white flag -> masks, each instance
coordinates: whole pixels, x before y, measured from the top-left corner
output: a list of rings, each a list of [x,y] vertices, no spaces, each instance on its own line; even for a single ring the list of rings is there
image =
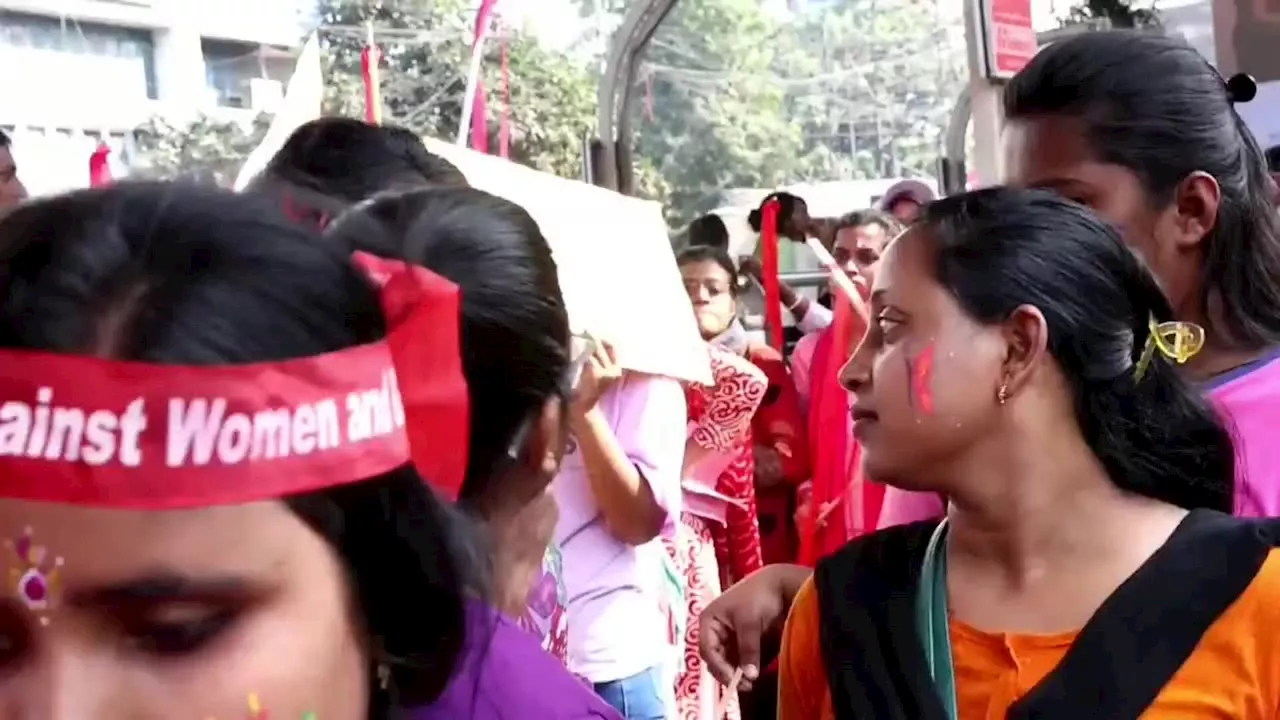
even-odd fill
[[[262,141],[250,154],[236,177],[233,189],[240,191],[265,168],[272,157],[298,127],[321,116],[324,87],[317,34],[313,33],[306,42],[297,60],[293,74],[286,87],[285,94],[267,132]]]

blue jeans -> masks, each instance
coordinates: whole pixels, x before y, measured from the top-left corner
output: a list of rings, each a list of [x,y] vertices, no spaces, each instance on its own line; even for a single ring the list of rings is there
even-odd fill
[[[594,684],[594,690],[603,700],[619,712],[627,720],[665,720],[666,713],[661,686],[663,674],[657,666],[627,678]]]

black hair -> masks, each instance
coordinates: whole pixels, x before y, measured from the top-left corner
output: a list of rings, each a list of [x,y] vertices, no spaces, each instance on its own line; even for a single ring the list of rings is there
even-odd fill
[[[947,197],[927,205],[919,225],[932,248],[935,278],[975,321],[991,324],[1003,322],[1018,306],[1032,305],[1044,315],[1049,333],[1047,348],[1071,387],[1076,420],[1084,439],[1119,488],[1186,508],[1210,508],[1230,513],[1233,508],[1234,454],[1231,435],[1199,392],[1158,351],[1140,376],[1134,371],[1149,336],[1149,321],[1163,322],[1173,319],[1169,303],[1149,270],[1124,244],[1116,232],[1083,207],[1046,191],[991,188]]]
[[[386,332],[376,290],[352,265],[348,255],[334,250],[261,198],[193,185],[122,183],[103,189],[81,191],[19,206],[0,226],[0,346],[164,364],[230,365],[308,357],[379,340]],[[465,639],[464,603],[469,595],[485,596],[485,579],[476,577],[468,521],[437,499],[410,465],[380,476],[284,499],[285,503],[332,547],[347,572],[359,627],[370,649],[369,720],[404,718],[406,708],[432,702],[447,684]],[[391,672],[387,690],[382,690],[372,665],[386,661]]]
[[[1269,147],[1265,152],[1265,158],[1267,170],[1272,173],[1280,173],[1280,145]]]
[[[688,245],[693,246],[710,246],[728,250],[730,239],[728,230],[722,218],[714,213],[709,213],[698,218],[691,222],[688,228]]]
[[[8,134],[4,130],[0,129],[0,148],[8,148],[11,144],[11,140]]]
[[[779,208],[777,221],[780,229],[786,225],[799,205],[806,204],[802,198],[790,193],[779,191],[770,194],[763,199],[758,207],[750,212],[748,216],[748,224],[754,232],[760,232],[762,228],[762,211],[765,205],[772,201],[777,201]]]
[[[304,223],[322,227],[348,207],[382,191],[439,185],[467,186],[466,178],[452,163],[428,151],[420,138],[405,128],[393,125],[374,125],[351,118],[327,117],[305,123],[294,131],[268,163],[262,174],[251,183],[251,189],[267,192],[281,200],[287,213]]]
[[[874,209],[862,209],[845,214],[836,221],[835,228],[837,232],[844,229],[864,227],[871,225],[879,225],[891,236],[896,234],[903,229],[902,224],[889,213]]]
[[[1262,152],[1232,103],[1251,99],[1257,88],[1247,76],[1236,76],[1226,83],[1209,63],[1181,39],[1146,32],[1118,31],[1080,34],[1046,46],[1008,85],[1003,99],[1008,119],[1064,114],[1082,121],[1087,141],[1100,160],[1128,168],[1139,177],[1152,203],[1160,207],[1170,202],[1176,188],[1191,172],[1202,171],[1215,177],[1222,193],[1216,223],[1205,239],[1199,301],[1208,308],[1211,297],[1220,300],[1227,339],[1255,349],[1280,342],[1280,236]]]
[[[425,266],[460,287],[463,368],[468,384],[471,413],[466,479],[459,500],[469,504],[510,489],[500,486],[504,478],[503,466],[525,425],[551,397],[565,396],[570,330],[555,263],[548,244],[536,222],[518,205],[479,190],[468,188],[434,188],[382,196],[339,220],[326,235],[333,243]]]
[[[682,250],[677,256],[677,266],[682,267],[688,264],[700,262],[712,262],[720,266],[728,275],[730,292],[736,295],[739,288],[739,277],[734,263],[727,251],[717,247],[702,245],[695,245]]]

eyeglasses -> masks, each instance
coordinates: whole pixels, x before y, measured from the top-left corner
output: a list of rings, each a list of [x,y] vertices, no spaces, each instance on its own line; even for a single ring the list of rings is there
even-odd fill
[[[570,397],[580,381],[583,370],[594,354],[599,344],[595,338],[588,333],[573,333],[570,338],[570,347],[571,359],[561,380],[560,391],[564,398]],[[522,421],[513,436],[507,451],[508,457],[512,460],[518,459],[522,447],[528,436],[536,415],[531,414]]]

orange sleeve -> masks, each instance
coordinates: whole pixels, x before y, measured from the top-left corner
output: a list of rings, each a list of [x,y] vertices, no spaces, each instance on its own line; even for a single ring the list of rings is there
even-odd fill
[[[769,384],[765,397],[752,419],[753,443],[774,449],[780,455],[784,478],[793,486],[809,478],[810,471],[809,446],[805,429],[807,424],[801,413],[799,398],[794,382],[783,358],[770,347],[753,347],[748,358],[765,373]]]
[[[784,628],[779,659],[778,720],[826,720],[831,717],[828,684],[820,646],[819,607],[817,593],[811,576],[801,588],[794,599]]]

